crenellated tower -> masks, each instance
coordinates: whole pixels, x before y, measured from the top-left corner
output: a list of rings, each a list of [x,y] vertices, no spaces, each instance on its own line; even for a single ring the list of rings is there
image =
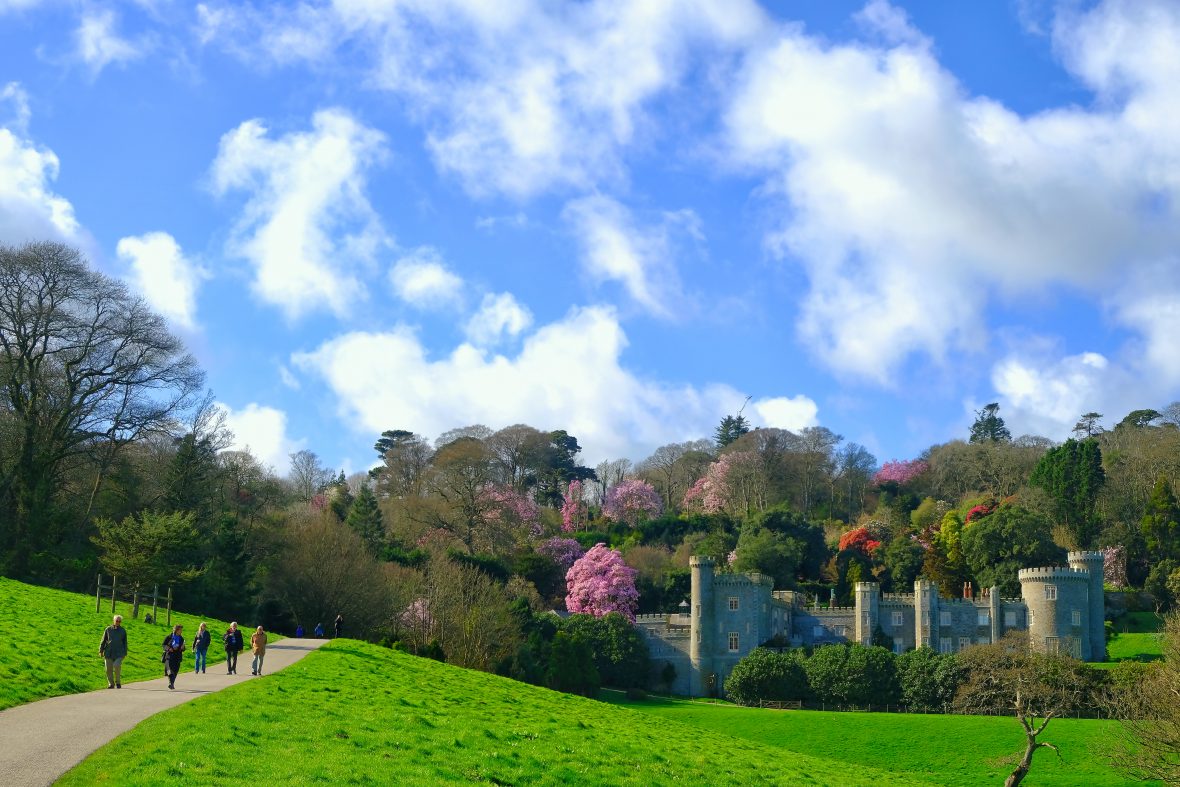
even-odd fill
[[[866,646],[872,646],[873,638],[879,624],[879,584],[874,582],[857,582],[855,586],[855,641]]]
[[[714,576],[715,560],[707,556],[691,556],[690,561],[691,578],[690,641],[689,657],[692,671],[691,692],[693,696],[708,696],[712,687],[709,682],[709,676],[715,674],[713,659],[717,634],[714,600]]]
[[[1090,655],[1090,574],[1088,570],[1068,567],[1022,569],[1018,573],[1022,597],[1028,612],[1028,628],[1031,648],[1040,651],[1061,651],[1086,660]]]
[[[1079,551],[1068,553],[1068,562],[1071,568],[1088,571],[1088,597],[1089,651],[1085,658],[1089,661],[1106,661],[1105,636],[1104,571],[1104,554],[1100,551]]]

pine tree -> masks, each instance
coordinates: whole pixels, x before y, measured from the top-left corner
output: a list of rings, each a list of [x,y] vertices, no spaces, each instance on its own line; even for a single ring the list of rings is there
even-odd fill
[[[1005,425],[1003,419],[998,416],[999,403],[989,403],[976,413],[976,419],[971,428],[969,442],[973,443],[992,442],[1007,442],[1011,440],[1011,434]]]
[[[1092,439],[1078,441],[1071,438],[1062,445],[1047,452],[1038,463],[1029,478],[1030,485],[1042,488],[1052,499],[1058,523],[1065,525],[1073,535],[1077,547],[1085,549],[1091,547],[1100,525],[1095,514],[1095,502],[1105,480],[1100,446]]]
[[[1180,558],[1180,506],[1166,477],[1161,475],[1154,485],[1141,526],[1147,548],[1153,562],[1170,559]]]
[[[748,422],[741,413],[735,416],[725,416],[715,431],[715,441],[718,449],[723,448],[751,430]]]
[[[370,487],[366,484],[361,488],[348,512],[345,523],[359,535],[373,554],[378,554],[384,544],[385,536],[382,516],[377,499]]]

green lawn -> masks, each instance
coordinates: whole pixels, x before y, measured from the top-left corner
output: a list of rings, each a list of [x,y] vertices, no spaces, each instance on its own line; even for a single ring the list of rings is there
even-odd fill
[[[499,784],[685,784],[900,785],[940,783],[791,752],[771,744],[665,719],[657,720],[632,710],[455,667],[350,640],[336,640],[292,666],[261,680],[240,684],[150,718],[90,757],[58,782],[63,785],[143,785],[174,781],[199,784],[290,783],[414,784],[484,781]]]
[[[1144,661],[1152,661],[1162,658],[1162,634],[1163,622],[1159,615],[1152,612],[1132,612],[1121,617],[1115,624],[1116,635],[1107,643],[1108,659],[1112,661],[1129,660]]]
[[[0,709],[43,698],[104,688],[106,684],[103,660],[97,654],[103,630],[111,621],[109,600],[101,613],[95,613],[95,597],[34,586],[0,577]],[[128,634],[130,652],[123,665],[122,678],[126,682],[162,676],[160,644],[166,632],[165,625],[148,625],[130,618],[131,604],[119,604],[117,611],[123,615]],[[215,641],[209,650],[210,666],[216,661],[225,661],[219,638],[227,623],[174,612],[172,622],[183,624],[185,637],[190,643],[200,621],[206,620]],[[184,667],[192,669],[191,649],[185,654]],[[141,606],[141,616],[151,610]]]
[[[858,765],[874,765],[910,779],[926,779],[945,785],[1001,784],[1023,751],[1024,734],[1014,718],[943,715],[846,713],[807,711],[778,711],[677,700],[651,699],[640,702],[626,701],[619,692],[604,693],[604,698],[655,717],[769,745],[790,752],[801,752]],[[1063,757],[1059,762],[1050,750],[1040,750],[1035,756],[1029,777],[1022,783],[1031,787],[1039,785],[1101,785],[1110,786],[1135,784],[1107,768],[1102,759],[1104,734],[1114,722],[1061,719],[1052,721],[1044,734],[1044,739],[1059,746]]]

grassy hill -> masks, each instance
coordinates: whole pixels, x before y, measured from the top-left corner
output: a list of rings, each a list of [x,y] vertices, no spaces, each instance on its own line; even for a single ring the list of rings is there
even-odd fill
[[[802,752],[855,765],[873,765],[910,778],[926,778],[945,785],[1001,784],[1023,751],[1023,733],[1013,718],[943,715],[844,713],[809,711],[779,711],[677,700],[650,699],[639,703],[626,701],[620,693],[610,693],[612,701],[664,721],[676,721],[708,731],[719,731],[738,739],[755,740],[786,752]],[[1061,748],[1060,762],[1049,750],[1038,751],[1025,786],[1054,785],[1066,786],[1142,784],[1126,780],[1107,767],[1102,758],[1104,733],[1114,721],[1059,719],[1052,722],[1043,737]]]
[[[1163,640],[1162,636],[1163,622],[1160,616],[1152,612],[1130,612],[1119,619],[1115,625],[1116,632],[1112,639],[1107,643],[1108,657],[1111,661],[1129,660],[1150,661],[1161,659]]]
[[[91,756],[58,783],[64,785],[143,785],[175,780],[200,784],[285,783],[426,784],[473,781],[500,784],[728,784],[779,783],[797,785],[909,785],[935,782],[791,752],[774,746],[609,705],[348,640],[338,640],[264,680],[240,684],[151,718]]]
[[[105,688],[104,661],[97,655],[103,629],[110,623],[109,601],[101,613],[95,613],[95,597],[29,585],[0,577],[0,709],[43,698]],[[164,625],[146,625],[142,621],[130,619],[130,604],[120,604],[118,608],[128,632],[130,652],[123,665],[123,681],[129,682],[162,676],[160,644],[167,631]],[[214,643],[209,652],[210,666],[225,659],[219,638],[228,623],[174,612],[171,621],[184,625],[185,638],[190,642],[199,622],[204,620],[214,635]],[[192,669],[191,650],[185,654],[184,668]]]

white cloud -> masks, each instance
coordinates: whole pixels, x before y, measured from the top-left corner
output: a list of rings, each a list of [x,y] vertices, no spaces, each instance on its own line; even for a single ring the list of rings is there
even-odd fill
[[[599,194],[569,202],[563,211],[563,217],[571,224],[582,247],[583,266],[595,282],[618,281],[631,298],[653,314],[669,317],[683,308],[681,283],[674,264],[669,235],[669,226],[685,225],[690,233],[699,233],[699,221],[686,220],[684,211],[665,215],[663,223],[642,227],[637,224],[629,210],[615,200]]]
[[[683,81],[694,59],[716,60],[766,29],[763,11],[751,0],[667,0],[622,4],[608,0],[554,4],[541,0],[506,0],[492,4],[467,0],[408,0],[396,3],[336,0],[330,8],[299,6],[299,11],[262,11],[222,5],[205,12],[218,23],[205,25],[202,32],[245,58],[260,49],[275,63],[291,62],[294,53],[313,61],[328,61],[335,48],[346,46],[371,53],[371,83],[399,94],[426,131],[428,146],[439,169],[454,174],[471,193],[529,197],[550,189],[579,188],[625,180],[624,152],[650,139],[648,105]],[[333,46],[276,47],[272,42],[289,37]]]
[[[49,238],[71,241],[77,240],[80,229],[70,202],[52,191],[51,184],[58,176],[59,160],[52,150],[37,147],[32,141],[24,137],[21,129],[0,128],[0,243],[16,244]]]
[[[76,53],[80,60],[84,63],[96,74],[112,63],[125,63],[138,58],[144,54],[145,45],[133,43],[119,36],[116,30],[117,20],[114,12],[108,9],[100,10],[89,9],[84,11],[78,28],[75,33]]]
[[[208,277],[208,273],[193,261],[185,257],[175,239],[166,232],[153,232],[138,236],[125,237],[118,242],[116,251],[120,259],[130,268],[128,279],[132,287],[143,296],[153,309],[171,321],[175,325],[190,331],[196,329],[196,297],[201,281]]]
[[[18,82],[9,82],[0,89],[0,103],[6,102],[12,106],[12,112],[11,121],[1,123],[11,128],[16,132],[22,134],[27,134],[29,121],[31,116],[27,94]],[[0,122],[4,117],[0,115]]]
[[[218,196],[237,189],[249,194],[231,251],[246,258],[255,267],[254,291],[264,301],[280,306],[290,320],[322,308],[344,316],[354,299],[362,299],[365,294],[355,272],[371,267],[375,250],[389,241],[364,193],[367,170],[382,160],[387,146],[384,135],[361,124],[342,110],[329,108],[313,115],[311,132],[292,132],[277,139],[269,139],[267,128],[258,120],[249,120],[223,136],[212,169],[212,188]]]
[[[726,385],[693,386],[664,384],[643,379],[621,366],[620,357],[628,342],[612,309],[595,307],[572,310],[563,320],[542,326],[526,338],[517,356],[490,354],[463,343],[446,356],[431,360],[413,330],[402,326],[387,332],[351,332],[329,340],[310,352],[293,355],[296,366],[322,377],[336,395],[341,415],[358,431],[376,434],[395,422],[422,434],[437,434],[463,423],[482,423],[494,428],[524,421],[540,428],[565,428],[580,440],[588,463],[623,456],[640,459],[661,443],[686,441],[712,432],[718,419],[745,397]],[[783,410],[773,402],[765,407],[772,415]]]
[[[732,163],[768,175],[766,192],[781,198],[781,221],[768,246],[801,265],[809,283],[798,322],[800,338],[820,360],[840,372],[890,384],[898,367],[913,353],[941,359],[953,351],[980,348],[987,337],[987,305],[990,300],[1062,283],[1101,296],[1131,270],[1180,250],[1180,132],[1180,5],[1159,3],[1107,2],[1087,13],[1060,18],[1054,41],[1067,66],[1100,93],[1102,100],[1093,108],[1063,107],[1021,116],[994,100],[972,96],[938,61],[924,38],[905,33],[903,13],[879,1],[870,4],[860,18],[892,33],[893,46],[825,43],[793,27],[782,27],[774,44],[751,51],[726,119]],[[1115,307],[1112,312],[1132,322],[1131,311]]]
[[[468,322],[466,328],[466,335],[473,344],[482,347],[493,346],[505,338],[515,338],[530,326],[533,320],[531,312],[524,306],[518,303],[511,293],[492,294],[485,294],[479,309]]]
[[[289,455],[302,447],[304,441],[294,441],[287,436],[287,417],[284,411],[255,403],[248,404],[239,411],[218,402],[225,413],[227,426],[235,434],[232,450],[247,450],[264,464],[281,473],[289,466]]]
[[[297,377],[294,375],[286,365],[280,364],[278,368],[281,383],[292,390],[300,390],[301,384]]]
[[[817,425],[818,405],[811,399],[803,395],[793,397],[776,397],[762,400],[752,403],[755,416],[755,425],[797,431],[804,428]]]
[[[437,250],[430,247],[421,247],[396,262],[390,271],[389,278],[395,294],[400,299],[416,307],[426,309],[460,305],[462,301],[463,280],[447,268]]]

